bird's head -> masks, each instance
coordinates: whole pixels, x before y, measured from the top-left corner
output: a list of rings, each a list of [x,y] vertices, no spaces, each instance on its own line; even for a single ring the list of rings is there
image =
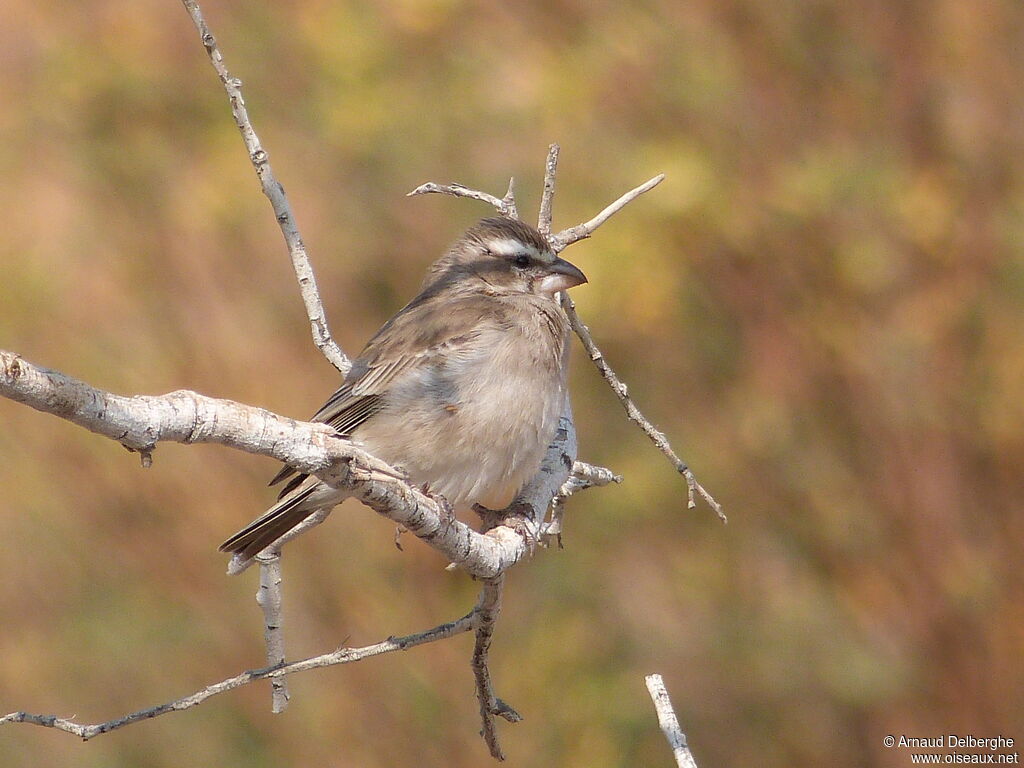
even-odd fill
[[[521,221],[504,218],[487,218],[479,222],[460,237],[442,258],[433,264],[426,279],[425,286],[442,282],[471,290],[501,295],[518,294],[534,294],[553,297],[555,293],[587,282],[587,278],[576,266],[558,257],[542,233]]]

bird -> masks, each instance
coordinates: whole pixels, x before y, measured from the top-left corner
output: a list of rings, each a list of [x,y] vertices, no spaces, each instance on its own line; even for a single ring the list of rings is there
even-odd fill
[[[569,323],[557,300],[557,293],[588,282],[582,270],[559,256],[543,233],[516,218],[484,218],[461,235],[428,270],[418,295],[381,327],[357,357],[340,387],[312,417],[403,472],[409,482],[444,500],[453,514],[470,508],[505,509],[540,466],[566,402]],[[251,558],[314,513],[340,503],[348,494],[286,465],[269,484],[287,481],[271,509],[222,543],[219,550]]]

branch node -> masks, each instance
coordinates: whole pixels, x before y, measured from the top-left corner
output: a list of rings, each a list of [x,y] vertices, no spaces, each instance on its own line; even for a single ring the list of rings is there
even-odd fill
[[[495,698],[494,703],[491,709],[492,714],[501,717],[507,721],[512,723],[521,722],[523,718],[515,709],[499,698]]]

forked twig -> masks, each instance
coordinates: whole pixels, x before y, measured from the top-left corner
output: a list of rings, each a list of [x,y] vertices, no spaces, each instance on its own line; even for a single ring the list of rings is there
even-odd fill
[[[592,361],[623,405],[630,420],[634,421],[673,464],[686,481],[688,492],[688,508],[695,508],[694,493],[699,493],[712,508],[724,523],[727,519],[721,506],[696,479],[690,469],[673,451],[666,436],[654,427],[639,410],[628,395],[628,389],[606,362],[586,326],[579,318],[572,300],[566,292],[561,292],[560,297],[561,304],[575,333],[579,337]],[[664,174],[659,174],[648,181],[624,194],[587,222],[564,230],[549,238],[557,252],[580,240],[590,237],[593,231],[630,202],[656,186],[665,178]],[[546,222],[550,232],[550,199],[553,194],[557,169],[558,144],[551,144],[546,162],[544,188],[548,206],[546,212],[542,200],[541,223]]]
[[[570,476],[563,484],[551,501],[551,511],[549,520],[543,527],[540,534],[549,540],[553,537],[561,548],[562,521],[564,517],[565,501],[570,497],[583,490],[595,487],[600,487],[613,483],[619,484],[623,481],[623,477],[606,468],[589,464],[585,462],[575,461]]]
[[[389,638],[377,644],[356,648],[341,648],[333,652],[274,667],[248,671],[206,687],[186,697],[131,713],[115,719],[95,724],[84,724],[54,715],[34,714],[22,711],[14,712],[0,718],[0,725],[11,723],[26,723],[53,728],[76,735],[85,741],[139,721],[149,719],[171,712],[189,709],[216,695],[265,679],[278,679],[298,672],[354,662],[391,652],[406,650],[419,645],[451,637],[474,628],[477,620],[475,610],[459,619],[439,625],[426,631],[397,638]]]
[[[641,195],[657,186],[665,179],[665,174],[660,174],[626,193],[609,205],[589,221],[564,230],[549,238],[555,251],[560,252],[570,245],[583,239],[589,238],[595,230],[626,205]]]
[[[727,522],[727,518],[722,507],[706,489],[699,483],[686,463],[681,460],[672,448],[665,434],[656,428],[639,410],[628,393],[628,388],[610,367],[594,341],[589,330],[576,313],[574,304],[569,295],[562,293],[562,304],[572,328],[583,344],[590,358],[624,407],[629,419],[638,425],[655,445],[670,461],[686,481],[688,492],[687,507],[692,510],[696,505],[694,494],[699,494],[716,513],[723,523]]]

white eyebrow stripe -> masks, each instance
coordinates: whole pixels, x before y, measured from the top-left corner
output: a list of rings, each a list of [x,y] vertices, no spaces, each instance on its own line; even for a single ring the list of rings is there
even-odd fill
[[[496,238],[488,241],[488,247],[493,253],[503,256],[511,256],[523,253],[529,254],[533,256],[537,256],[536,248],[524,244],[513,238]]]
[[[524,253],[537,260],[543,263],[550,263],[554,261],[554,255],[549,251],[540,251],[534,246],[529,244],[525,244],[513,238],[496,238],[488,241],[487,246],[492,253],[502,256],[513,256]]]

